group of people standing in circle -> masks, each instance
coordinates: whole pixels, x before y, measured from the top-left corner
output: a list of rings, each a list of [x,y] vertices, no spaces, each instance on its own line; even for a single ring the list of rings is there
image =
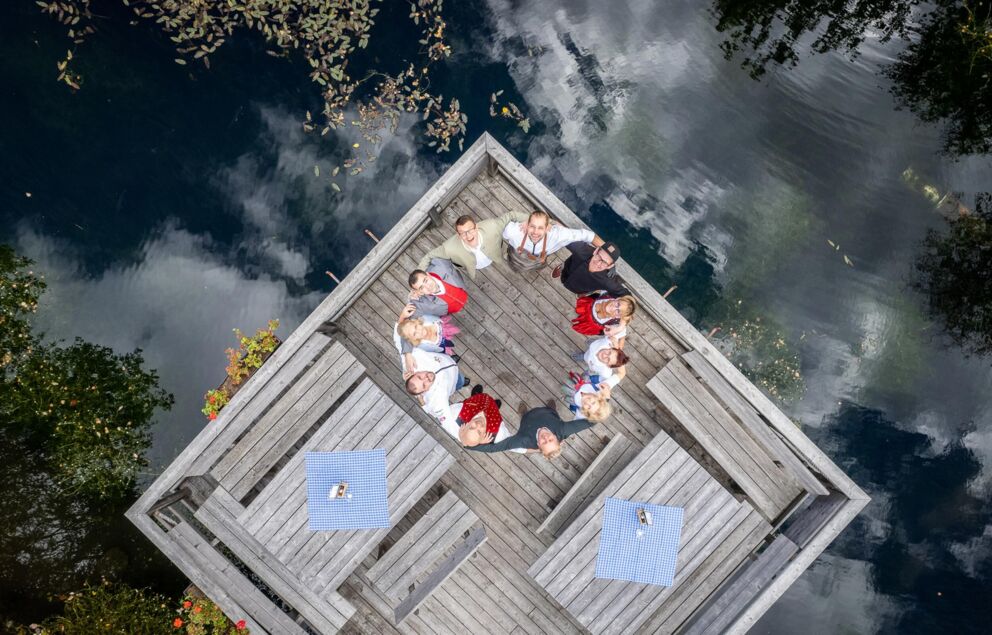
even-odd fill
[[[588,229],[572,229],[554,222],[545,211],[513,212],[478,222],[467,214],[455,221],[456,234],[425,254],[407,280],[410,288],[408,301],[398,316],[393,335],[401,360],[406,389],[439,424],[465,447],[479,452],[540,452],[548,459],[558,457],[562,440],[610,417],[612,391],[624,377],[629,358],[624,349],[628,326],[636,313],[637,303],[616,277],[616,264],[621,254],[617,245],[604,241]],[[462,403],[450,404],[453,394],[472,383],[458,368],[459,357],[454,350],[459,329],[452,318],[470,302],[462,274],[474,280],[480,268],[506,266],[517,272],[545,270],[549,256],[568,246],[572,254],[550,274],[577,297],[572,329],[588,337],[586,351],[576,351],[571,357],[578,365],[561,388],[574,419],[566,422],[558,416],[555,398],[534,409],[520,403],[520,427],[515,434],[507,429],[500,411],[502,404],[477,383]]]

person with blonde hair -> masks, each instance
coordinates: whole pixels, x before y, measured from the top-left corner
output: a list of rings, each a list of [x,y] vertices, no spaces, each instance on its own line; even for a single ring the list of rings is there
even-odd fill
[[[413,349],[417,349],[433,353],[444,353],[450,356],[454,354],[454,346],[453,337],[460,332],[459,328],[453,324],[449,316],[437,316],[426,314],[415,317],[416,307],[412,304],[407,304],[400,314],[394,328],[393,336],[394,344],[401,355],[405,372],[412,372],[417,369],[412,354]]]
[[[575,308],[576,316],[572,321],[572,329],[580,334],[590,336],[599,336],[605,334],[620,341],[618,347],[622,349],[627,327],[636,312],[637,305],[634,296],[626,295],[618,297],[606,294],[595,294],[577,298]]]
[[[613,412],[609,400],[611,396],[611,388],[609,384],[603,381],[596,375],[587,375],[579,376],[574,373],[569,373],[572,384],[565,384],[562,388],[565,393],[569,395],[568,402],[569,409],[578,417],[584,418],[594,423],[599,423],[606,420]]]
[[[530,213],[527,221],[518,223],[509,223],[503,228],[502,237],[508,243],[507,256],[510,267],[519,272],[540,270],[546,266],[548,256],[573,243],[584,244],[594,247],[602,245],[604,241],[589,229],[573,229],[553,222],[547,212],[538,210]]]

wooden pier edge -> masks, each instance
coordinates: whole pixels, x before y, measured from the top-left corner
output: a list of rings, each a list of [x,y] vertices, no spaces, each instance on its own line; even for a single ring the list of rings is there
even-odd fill
[[[807,437],[795,425],[790,419],[755,386],[657,291],[632,267],[621,259],[617,268],[625,284],[636,293],[641,304],[688,348],[697,350],[718,370],[732,386],[743,394],[806,461],[830,481],[831,485],[851,499],[869,499],[867,495]],[[518,185],[521,191],[529,193],[541,207],[570,226],[588,228],[584,221],[576,215],[551,191],[489,134],[482,135],[488,155],[493,157],[506,176]]]
[[[300,351],[317,350],[319,336],[314,335],[322,325],[339,319],[382,274],[398,259],[413,242],[436,221],[437,210],[442,209],[483,171],[506,178],[535,205],[569,226],[587,228],[586,224],[489,134],[484,132],[411,208],[298,327],[259,370],[250,377],[213,422],[200,432],[127,511],[125,515],[195,583],[205,583],[190,555],[182,549],[152,517],[151,511],[158,501],[172,493],[187,475],[206,474],[232,443],[251,423],[251,399]],[[796,513],[808,512],[807,539],[799,544],[799,550],[730,620],[727,632],[746,632],[867,504],[870,498],[839,468],[810,439],[642,277],[623,260],[617,266],[625,284],[637,295],[645,311],[666,329],[673,339],[689,349],[696,350],[758,411],[796,456],[812,469],[831,491],[830,496],[809,497],[819,502],[833,501],[829,508],[812,506]],[[706,609],[705,603],[682,626],[699,618]],[[717,598],[726,587],[724,583],[710,597]],[[222,588],[218,591],[229,603],[233,601]]]

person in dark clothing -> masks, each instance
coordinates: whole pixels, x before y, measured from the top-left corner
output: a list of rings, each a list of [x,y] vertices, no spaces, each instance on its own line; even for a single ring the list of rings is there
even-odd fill
[[[593,423],[585,419],[578,419],[568,422],[563,421],[553,407],[540,407],[529,410],[522,415],[518,432],[514,435],[496,443],[489,443],[468,448],[475,451],[491,453],[507,451],[526,453],[540,452],[548,461],[561,455],[560,444],[567,437],[592,427]]]
[[[562,266],[556,267],[552,274],[553,277],[560,277],[563,285],[570,291],[578,295],[583,295],[602,290],[617,297],[630,294],[616,277],[616,263],[620,256],[619,247],[612,242],[606,242],[597,248],[584,243],[573,243],[568,247],[572,253]]]

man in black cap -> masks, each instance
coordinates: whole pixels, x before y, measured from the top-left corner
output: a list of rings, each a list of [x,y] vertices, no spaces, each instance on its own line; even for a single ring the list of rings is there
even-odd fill
[[[597,248],[584,243],[572,243],[569,247],[572,253],[562,266],[556,267],[551,277],[560,277],[563,285],[572,292],[578,295],[584,295],[603,290],[616,297],[630,294],[616,277],[616,262],[620,257],[619,247],[611,241],[607,241]]]

